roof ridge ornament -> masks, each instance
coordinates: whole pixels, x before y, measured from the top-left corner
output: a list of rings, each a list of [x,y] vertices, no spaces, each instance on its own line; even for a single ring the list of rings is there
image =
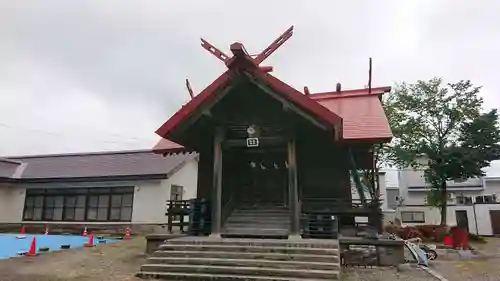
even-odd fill
[[[293,34],[294,25],[293,25],[288,29],[276,39],[266,48],[258,54],[250,55],[244,48],[243,44],[239,43],[234,43],[230,46],[236,44],[240,45],[242,50],[244,50],[245,54],[250,58],[255,65],[258,66],[266,59],[272,54],[288,40]],[[201,37],[201,46],[217,58],[223,62],[227,65],[232,57],[230,57],[223,52],[219,49]],[[266,72],[271,72],[273,67],[262,66],[264,67],[258,67]]]

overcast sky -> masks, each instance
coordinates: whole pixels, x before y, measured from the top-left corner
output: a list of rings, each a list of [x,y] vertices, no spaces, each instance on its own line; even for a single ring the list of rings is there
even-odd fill
[[[480,5],[469,0],[427,1],[253,1],[249,2],[223,1],[116,0],[52,1],[0,0],[0,155],[150,148],[159,138],[153,132],[189,98],[183,79],[189,78],[195,92],[199,92],[224,70],[223,64],[200,47],[200,36],[228,53],[229,45],[236,41],[243,42],[251,54],[259,52],[291,25],[295,25],[295,35],[265,62],[274,66],[274,75],[300,90],[306,84],[312,92],[333,90],[337,82],[341,82],[344,88],[360,88],[367,84],[367,63],[370,56],[374,59],[373,86],[383,86],[402,81],[412,82],[439,76],[450,82],[466,79],[484,87],[481,93],[489,107],[500,107],[500,18],[500,1],[483,0]]]

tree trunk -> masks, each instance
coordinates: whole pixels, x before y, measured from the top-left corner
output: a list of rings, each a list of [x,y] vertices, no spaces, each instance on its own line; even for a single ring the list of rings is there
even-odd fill
[[[447,186],[446,181],[442,181],[441,184],[441,205],[440,210],[441,216],[441,220],[440,224],[443,225],[447,225],[447,203],[448,199],[447,192]]]

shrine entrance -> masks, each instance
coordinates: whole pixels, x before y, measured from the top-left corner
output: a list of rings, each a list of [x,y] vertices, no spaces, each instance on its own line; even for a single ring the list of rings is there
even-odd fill
[[[286,207],[288,205],[287,188],[287,152],[285,143],[284,144],[258,148],[249,148],[243,147],[233,148],[223,151],[223,155],[229,155],[228,164],[238,168],[238,173],[233,175],[227,175],[227,177],[234,178],[233,183],[229,184],[223,183],[223,194],[227,192],[232,192],[232,185],[236,189],[232,195],[236,197],[237,205],[254,206],[270,205]]]

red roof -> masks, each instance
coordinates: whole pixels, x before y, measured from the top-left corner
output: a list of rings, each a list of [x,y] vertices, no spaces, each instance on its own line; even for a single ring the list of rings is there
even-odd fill
[[[379,98],[381,94],[390,91],[390,87],[373,88],[369,94],[367,89],[363,89],[305,95],[277,78],[259,68],[254,59],[249,56],[242,44],[236,43],[230,46],[234,56],[226,62],[228,69],[211,84],[186,104],[159,128],[156,133],[164,139],[157,144],[153,150],[157,153],[167,153],[182,150],[182,146],[168,140],[170,133],[178,126],[187,119],[202,105],[214,99],[224,88],[230,84],[234,72],[243,70],[250,74],[307,111],[320,120],[328,124],[341,127],[339,138],[349,140],[388,140],[393,136]]]
[[[276,91],[285,95],[290,100],[306,109],[322,120],[332,125],[336,125],[341,126],[342,122],[342,118],[338,116],[335,112],[330,111],[323,107],[292,87],[273,76],[257,68],[247,71],[263,81],[263,82],[271,87]],[[221,92],[218,90],[222,89],[230,83],[231,79],[231,72],[229,69],[219,77],[210,85],[206,88],[198,95],[191,100],[178,111],[157,130],[156,133],[163,138],[168,138],[169,133],[176,128],[179,124],[183,122],[203,104],[216,97]]]
[[[183,152],[187,150],[183,146],[164,138],[163,138],[154,146],[153,151],[155,153],[161,154],[166,153],[172,153]]]
[[[312,94],[308,96],[302,95],[305,97],[316,102],[330,111],[335,113],[342,117],[343,121],[343,140],[372,140],[387,141],[392,138],[392,133],[386,116],[379,98],[380,94],[390,92],[391,87],[379,87],[377,88],[372,88],[371,93],[368,93],[368,89],[363,89],[347,90],[339,92],[332,92]],[[182,146],[166,139],[162,139],[153,149],[156,153],[175,153],[184,149]]]
[[[391,87],[372,88],[370,94],[368,89],[359,89],[336,92],[312,94],[310,97],[329,110],[338,114],[343,118],[343,139],[348,140],[376,140],[387,141],[392,138],[392,133],[386,116],[379,97],[382,93],[390,92]]]

